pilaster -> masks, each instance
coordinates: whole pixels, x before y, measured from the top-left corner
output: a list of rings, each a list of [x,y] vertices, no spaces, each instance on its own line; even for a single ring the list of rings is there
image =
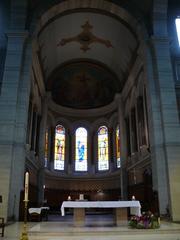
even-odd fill
[[[148,107],[148,111],[150,136],[153,178],[153,188],[158,191],[160,213],[165,215],[167,207],[170,208],[171,216],[174,221],[180,221],[180,207],[179,203],[180,195],[180,174],[179,176],[180,168],[179,160],[180,150],[180,129],[177,109],[176,96],[169,49],[169,40],[167,36],[167,0],[156,0],[154,3],[154,13],[153,18],[154,36],[151,37],[147,47],[147,75],[147,83],[148,87],[147,90],[148,97],[147,102],[149,102]]]
[[[113,155],[114,157],[113,148],[113,127],[109,127],[108,132],[108,137],[109,135],[108,140],[108,144],[109,160],[109,168],[110,172],[114,171],[114,168],[117,166],[114,164],[114,160]]]
[[[127,181],[126,164],[127,155],[126,138],[126,134],[125,130],[126,128],[124,118],[124,111],[123,104],[121,96],[118,96],[117,100],[118,104],[118,119],[120,130],[120,150],[121,168],[120,167],[121,173],[120,177],[121,185],[121,198],[124,200],[128,199],[127,198]]]
[[[25,153],[26,133],[30,85],[30,74],[29,69],[31,57],[31,42],[25,41],[28,35],[27,31],[18,31],[16,30],[7,32],[8,40],[7,51],[5,64],[3,81],[0,98],[0,109],[1,113],[0,118],[0,161],[1,165],[0,174],[0,191],[3,196],[3,206],[0,208],[1,216],[17,219],[19,211],[19,206],[20,192],[23,188],[25,157]]]
[[[178,172],[180,172],[179,156],[180,154],[180,130],[177,107],[175,88],[173,78],[170,56],[169,49],[169,40],[165,37],[152,37],[152,43],[155,54],[155,60],[157,64],[156,79],[158,86],[160,99],[160,103],[159,107],[162,130],[162,142],[157,142],[158,146],[160,144],[164,156],[162,157],[165,159],[156,159],[161,163],[158,171],[159,181],[166,181],[168,194],[166,198],[169,202],[169,195],[170,197],[170,202],[166,204],[170,207],[173,220],[180,220],[180,208],[178,202],[180,198],[180,191],[178,186],[180,183],[180,177]],[[162,206],[161,200],[163,200],[164,202],[165,196],[161,196],[160,202],[160,206]],[[164,167],[164,174],[162,174],[162,170]]]
[[[39,203],[43,203],[44,197],[44,183],[45,185],[44,179],[44,175],[45,157],[45,136],[46,132],[47,114],[47,103],[45,98],[43,99],[42,108],[42,115],[40,127],[39,140],[39,154],[40,168],[38,172],[38,201]]]

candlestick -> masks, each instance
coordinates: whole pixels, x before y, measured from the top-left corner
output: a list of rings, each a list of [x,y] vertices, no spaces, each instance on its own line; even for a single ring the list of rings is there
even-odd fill
[[[29,174],[27,171],[25,174],[25,182],[24,197],[24,221],[23,230],[21,235],[20,240],[28,240],[27,227],[27,217],[28,199],[29,183]]]
[[[24,201],[28,201],[28,197],[29,185],[29,174],[27,171],[25,174],[25,188],[24,197]]]
[[[27,207],[28,201],[25,201],[24,199],[24,219],[23,230],[21,235],[20,240],[28,240],[27,227]]]

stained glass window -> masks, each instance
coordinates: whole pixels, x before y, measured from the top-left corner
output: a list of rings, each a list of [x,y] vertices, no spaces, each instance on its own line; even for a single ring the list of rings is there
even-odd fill
[[[108,150],[108,130],[106,126],[101,126],[98,130],[98,170],[108,170],[109,168]]]
[[[136,112],[135,108],[132,108],[131,113],[131,140],[132,146],[131,150],[132,148],[132,153],[137,152],[138,148],[137,141],[137,125],[136,116]]]
[[[75,171],[87,171],[87,130],[84,128],[81,127],[76,130],[75,139]]]
[[[58,170],[64,170],[65,151],[65,128],[61,125],[57,125],[55,131],[55,141],[54,158],[54,168]]]
[[[48,129],[46,129],[45,136],[45,163],[44,161],[45,167],[47,167],[48,157]]]
[[[120,158],[120,136],[119,125],[117,125],[116,130],[116,154],[117,164],[117,168],[120,168],[121,167]]]
[[[176,21],[175,19],[177,33],[179,44],[179,48],[180,46],[180,18],[176,18]]]

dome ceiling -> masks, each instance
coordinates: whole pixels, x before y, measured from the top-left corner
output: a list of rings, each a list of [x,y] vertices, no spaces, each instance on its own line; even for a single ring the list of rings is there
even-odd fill
[[[66,15],[57,16],[46,24],[41,30],[38,35],[38,42],[40,50],[40,57],[45,79],[45,85],[47,90],[51,91],[53,100],[58,104],[69,107],[81,109],[86,108],[94,108],[106,105],[113,101],[115,94],[121,91],[129,72],[135,58],[138,46],[138,42],[136,36],[130,27],[122,21],[111,16],[96,12],[72,12]]]

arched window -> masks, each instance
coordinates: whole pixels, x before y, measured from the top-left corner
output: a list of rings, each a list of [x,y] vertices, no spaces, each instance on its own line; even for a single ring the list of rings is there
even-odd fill
[[[109,165],[108,150],[108,130],[106,126],[101,126],[98,130],[98,170],[107,170],[109,169]]]
[[[179,47],[180,45],[180,18],[176,18],[175,23],[176,23],[177,37],[178,35]]]
[[[54,169],[60,170],[64,170],[65,151],[65,128],[61,125],[57,125],[55,131],[55,140],[54,157]]]
[[[47,145],[49,144],[48,137],[49,139],[48,131],[48,127],[45,132],[45,151],[44,158],[45,156],[44,162],[44,166],[47,167],[48,159],[49,146]]]
[[[76,130],[75,137],[75,171],[87,171],[87,130],[85,128],[81,127],[80,127]]]
[[[116,130],[116,156],[117,164],[117,168],[120,168],[121,167],[120,158],[120,136],[119,125],[117,125]]]

